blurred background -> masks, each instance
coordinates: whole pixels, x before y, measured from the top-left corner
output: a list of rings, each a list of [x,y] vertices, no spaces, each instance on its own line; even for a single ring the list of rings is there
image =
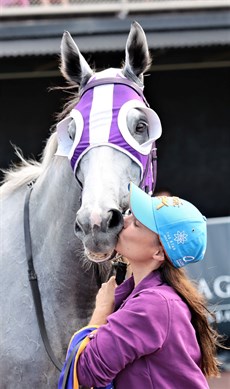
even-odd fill
[[[154,63],[145,78],[145,95],[151,106],[161,118],[164,133],[158,143],[158,168],[157,191],[167,190],[194,203],[208,219],[208,246],[206,260],[188,269],[189,275],[195,280],[207,299],[210,309],[215,311],[217,324],[220,333],[225,335],[225,345],[230,346],[230,147],[229,109],[230,103],[230,0],[0,0],[0,167],[4,169],[17,160],[12,145],[20,147],[25,157],[38,159],[49,135],[51,126],[55,124],[57,113],[61,111],[67,97],[62,91],[49,88],[66,85],[59,71],[60,42],[64,31],[70,32],[90,65],[100,70],[109,67],[120,67],[124,58],[125,45],[131,22],[137,20],[145,31]],[[230,389],[230,351],[220,351],[219,357],[223,361],[221,378],[209,380],[211,389]]]

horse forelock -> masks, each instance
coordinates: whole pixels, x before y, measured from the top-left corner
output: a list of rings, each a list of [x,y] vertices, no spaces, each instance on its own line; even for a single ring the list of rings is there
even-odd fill
[[[45,147],[42,153],[40,161],[38,161],[31,159],[26,160],[19,149],[15,146],[15,153],[20,160],[20,164],[13,164],[9,169],[3,170],[4,177],[1,183],[1,194],[6,195],[18,189],[32,181],[36,180],[48,167],[57,149],[57,135],[54,131],[48,139]]]
[[[79,87],[77,86],[72,86],[68,87],[61,87],[57,88],[60,89],[65,92],[70,94],[69,98],[67,99],[62,111],[56,115],[57,122],[58,122],[65,118],[71,111],[76,105],[79,101]]]

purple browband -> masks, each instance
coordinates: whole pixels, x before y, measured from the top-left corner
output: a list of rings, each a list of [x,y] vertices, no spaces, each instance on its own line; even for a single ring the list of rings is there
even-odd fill
[[[144,96],[142,88],[139,86],[134,82],[125,78],[120,78],[120,79],[113,77],[106,77],[108,78],[98,79],[91,81],[83,87],[80,91],[80,98],[83,96],[86,91],[93,88],[97,86],[111,84],[117,84],[126,85],[130,87],[138,93],[138,94],[142,99],[148,108],[149,106],[149,104]]]

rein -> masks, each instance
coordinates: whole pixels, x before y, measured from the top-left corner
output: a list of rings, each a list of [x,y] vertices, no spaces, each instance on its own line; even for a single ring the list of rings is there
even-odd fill
[[[24,233],[26,254],[28,269],[28,276],[32,292],[34,304],[36,312],[37,321],[39,326],[40,333],[47,353],[50,359],[57,369],[61,371],[63,365],[55,356],[51,347],[48,337],[45,325],[44,316],[39,288],[37,275],[34,268],[32,252],[32,247],[30,229],[29,204],[30,196],[33,189],[34,182],[28,183],[28,188],[25,199],[24,208]]]

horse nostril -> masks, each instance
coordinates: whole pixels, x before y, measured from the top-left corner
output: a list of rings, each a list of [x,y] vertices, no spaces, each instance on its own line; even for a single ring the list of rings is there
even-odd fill
[[[75,222],[75,229],[74,227],[75,234],[84,232],[84,231],[83,227],[78,218],[78,217],[77,215]]]
[[[111,229],[119,226],[120,225],[124,226],[123,225],[123,218],[122,213],[118,210],[114,209],[110,209],[109,211],[111,215],[108,221],[108,228]]]
[[[77,222],[75,222],[75,228],[74,229],[75,233],[82,232],[82,230]]]

